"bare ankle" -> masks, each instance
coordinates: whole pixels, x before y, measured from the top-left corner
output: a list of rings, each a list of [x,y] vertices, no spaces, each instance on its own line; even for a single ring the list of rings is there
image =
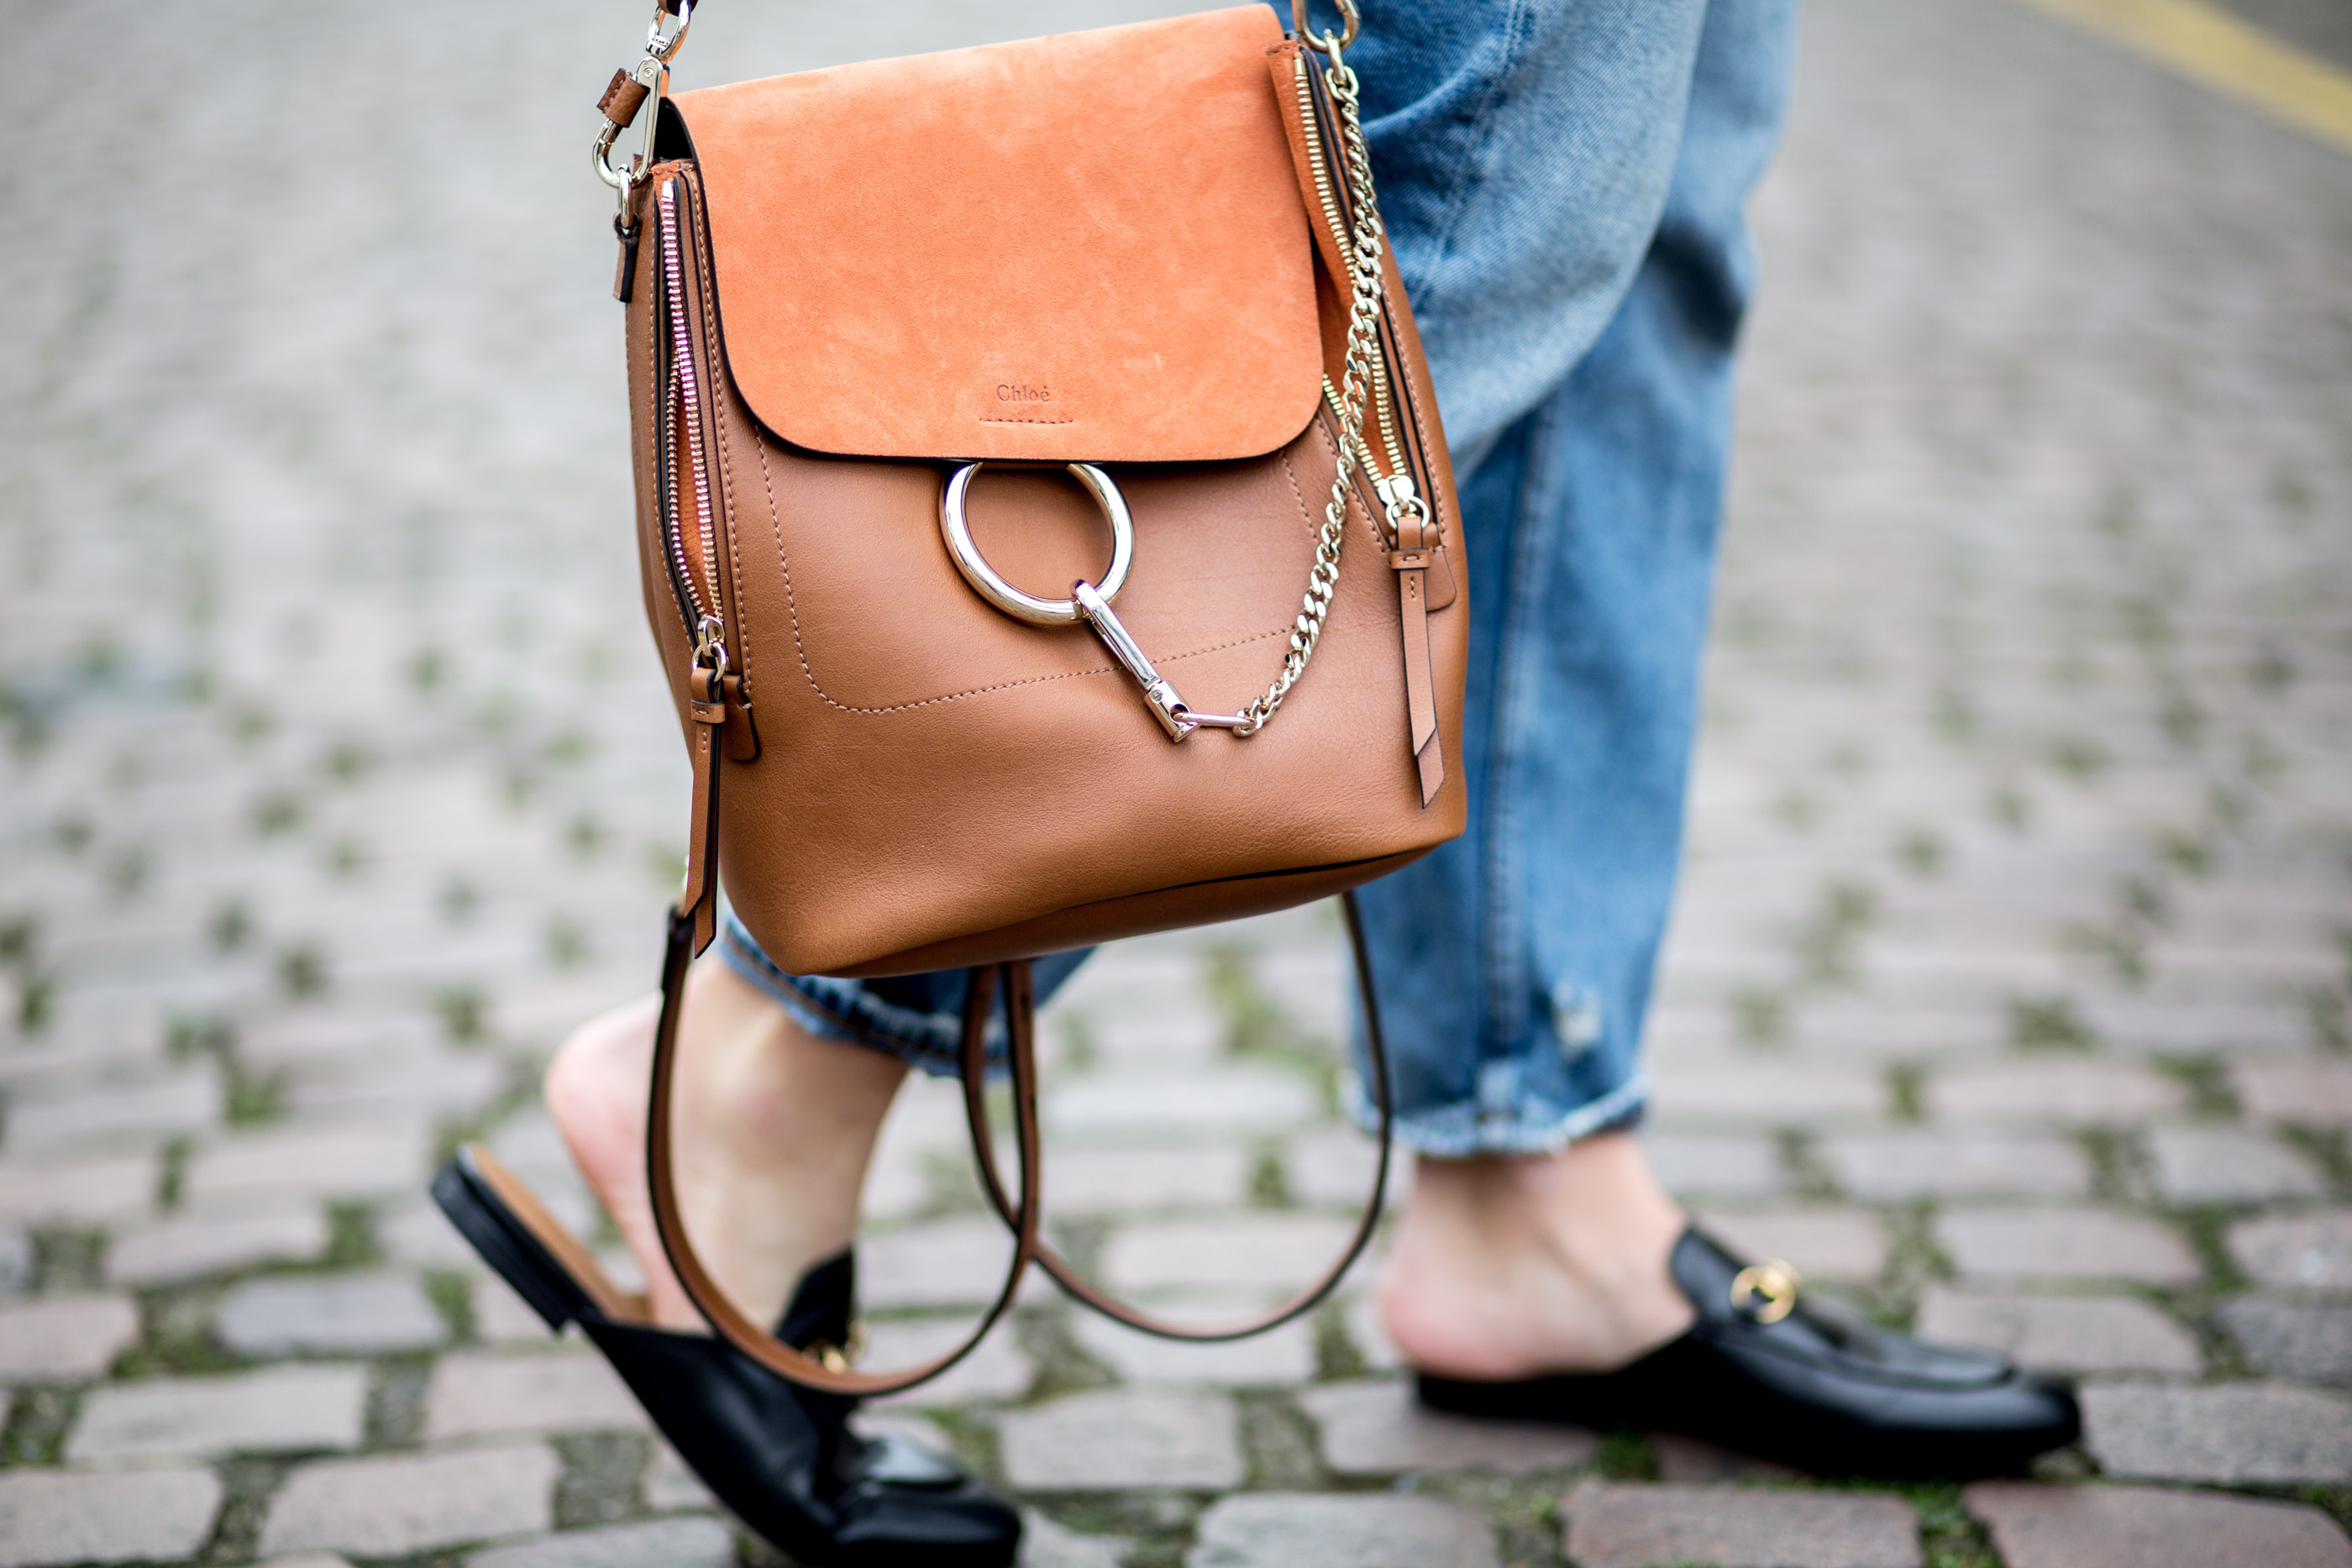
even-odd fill
[[[1414,1193],[1398,1227],[1380,1294],[1391,1335],[1408,1360],[1424,1370],[1464,1376],[1504,1378],[1552,1371],[1598,1371],[1621,1364],[1684,1331],[1691,1312],[1667,1274],[1666,1262],[1684,1219],[1652,1176],[1638,1144],[1629,1134],[1604,1134],[1549,1155],[1421,1161]]]
[[[802,1272],[851,1242],[866,1159],[905,1069],[881,1053],[816,1040],[799,1029],[773,1000],[719,966],[705,962],[691,974],[680,1039],[676,1099],[678,1195],[696,1249],[730,1298],[757,1320],[773,1322]],[[652,1319],[668,1328],[698,1328],[701,1320],[669,1270],[652,1219],[644,1161],[645,1114],[656,1007],[651,998],[583,1025],[555,1056],[544,1086],[550,1114],[646,1279]]]

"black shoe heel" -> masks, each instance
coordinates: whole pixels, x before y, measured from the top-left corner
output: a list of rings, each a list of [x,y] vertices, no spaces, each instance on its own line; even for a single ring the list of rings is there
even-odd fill
[[[478,1253],[545,1322],[551,1332],[559,1332],[593,1308],[593,1299],[525,1229],[512,1223],[469,1148],[464,1149],[436,1174],[430,1189],[435,1203]]]

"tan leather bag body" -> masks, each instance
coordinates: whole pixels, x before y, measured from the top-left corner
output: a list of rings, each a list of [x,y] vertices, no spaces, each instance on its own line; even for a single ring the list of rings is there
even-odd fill
[[[1455,489],[1415,329],[1381,232],[1340,37],[1287,37],[1272,10],[1255,6],[667,95],[666,52],[612,87],[598,161],[649,99],[654,146],[617,182],[644,595],[696,768],[695,821],[661,1035],[669,1054],[685,958],[711,939],[719,888],[766,954],[789,972],[873,977],[971,965],[1022,1010],[1028,957],[1108,939],[1271,911],[1342,892],[1405,864],[1463,831],[1465,808],[1458,745],[1469,614]],[[712,1322],[787,1375],[848,1392],[902,1385],[873,1374],[819,1377],[719,1301]],[[1027,1258],[1051,1259],[1035,1234],[1033,1124],[1024,1124],[1022,1198],[986,1180]],[[667,1193],[667,1077],[656,1092],[656,1199]],[[974,1068],[986,1014],[967,1022]],[[691,1291],[700,1266],[672,1247]]]

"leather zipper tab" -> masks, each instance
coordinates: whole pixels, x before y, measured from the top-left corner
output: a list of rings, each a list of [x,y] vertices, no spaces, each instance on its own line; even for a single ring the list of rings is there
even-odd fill
[[[1433,531],[1422,520],[1406,516],[1397,522],[1397,547],[1387,557],[1398,583],[1401,631],[1408,702],[1409,740],[1418,771],[1423,808],[1433,803],[1445,778],[1442,745],[1439,739],[1434,683],[1428,629],[1428,570],[1434,552],[1429,547],[1427,536]]]

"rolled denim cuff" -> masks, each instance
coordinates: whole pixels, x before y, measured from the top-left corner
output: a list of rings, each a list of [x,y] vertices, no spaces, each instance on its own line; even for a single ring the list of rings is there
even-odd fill
[[[1507,1108],[1469,1101],[1398,1113],[1394,1124],[1395,1141],[1420,1153],[1442,1158],[1549,1154],[1595,1135],[1638,1127],[1645,1115],[1649,1087],[1646,1077],[1639,1075],[1595,1099],[1572,1106],[1555,1104],[1541,1093],[1523,1092]],[[1378,1112],[1358,1074],[1348,1075],[1344,1093],[1347,1111],[1365,1133],[1377,1134]]]
[[[872,981],[786,973],[770,958],[730,911],[725,918],[719,944],[719,956],[733,971],[781,1004],[797,1025],[815,1037],[885,1051],[933,1077],[960,1078],[964,1004],[969,992],[970,970],[955,969]],[[1040,1004],[1087,957],[1088,948],[1038,958],[1033,970]],[[987,1052],[991,1073],[1003,1070],[1006,1043],[1001,1008],[988,1026]]]

